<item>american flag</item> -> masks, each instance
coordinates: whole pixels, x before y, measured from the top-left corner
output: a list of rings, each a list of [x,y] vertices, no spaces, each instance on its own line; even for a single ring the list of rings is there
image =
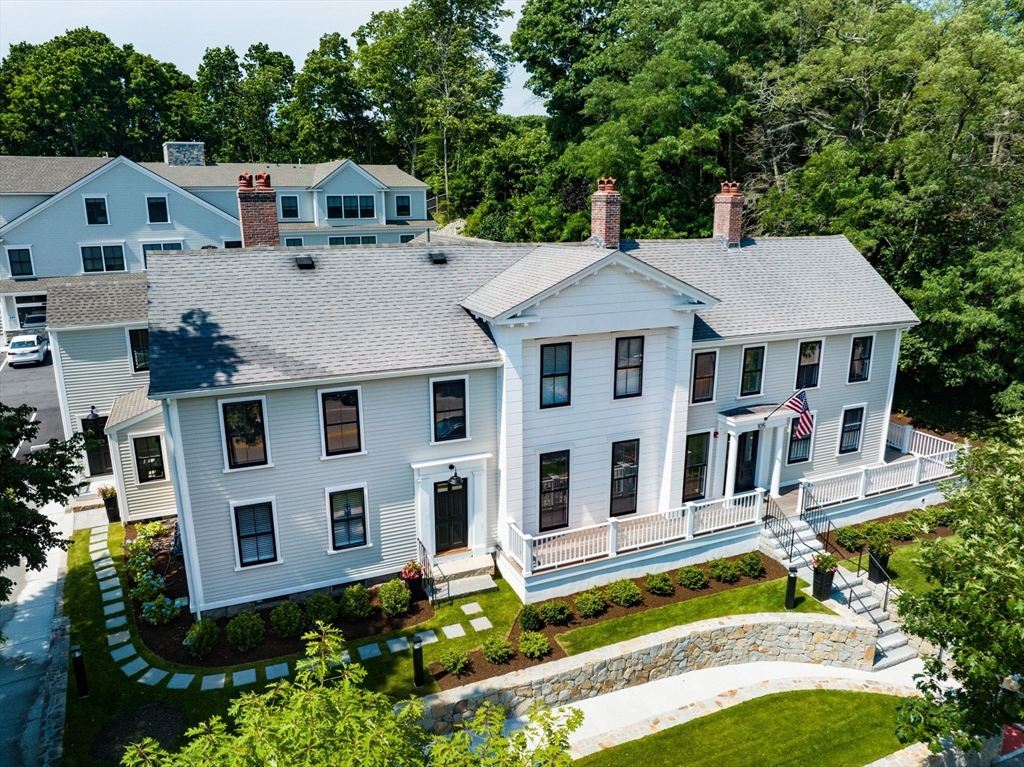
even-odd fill
[[[811,434],[813,427],[813,418],[810,412],[807,397],[805,391],[801,390],[784,403],[783,406],[790,409],[799,414],[799,419],[795,433],[795,438],[799,440],[804,438]]]

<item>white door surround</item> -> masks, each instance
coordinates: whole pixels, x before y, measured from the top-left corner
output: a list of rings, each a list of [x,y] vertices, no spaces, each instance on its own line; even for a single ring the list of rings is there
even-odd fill
[[[453,559],[465,556],[481,556],[487,552],[487,461],[493,456],[488,453],[453,457],[433,461],[410,464],[414,474],[417,535],[432,558],[436,556],[434,533],[434,484],[450,479],[454,471],[448,467],[453,465],[461,478],[468,479],[469,491],[467,499],[468,533],[468,546],[470,551],[451,555]]]
[[[753,431],[761,431],[757,454],[756,483],[759,487],[770,486],[770,495],[778,497],[787,434],[794,414],[790,409],[771,404],[736,408],[718,414],[718,432],[726,438],[719,441],[713,483],[715,497],[731,497],[735,495],[735,481],[740,434]],[[724,493],[719,492],[724,486]]]

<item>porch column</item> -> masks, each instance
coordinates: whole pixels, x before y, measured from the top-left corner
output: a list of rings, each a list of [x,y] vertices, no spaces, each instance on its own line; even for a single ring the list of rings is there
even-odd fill
[[[709,499],[717,499],[722,497],[725,483],[726,448],[728,436],[725,430],[720,426],[715,432],[718,436],[714,440],[714,458],[712,468],[712,486],[706,490],[706,497]]]
[[[728,440],[726,470],[725,498],[730,498],[734,496],[735,490],[735,479],[736,467],[738,459],[738,434],[732,430],[727,433]]]
[[[775,445],[773,465],[770,487],[770,493],[773,498],[778,498],[780,491],[781,474],[787,426],[778,426],[773,429]]]

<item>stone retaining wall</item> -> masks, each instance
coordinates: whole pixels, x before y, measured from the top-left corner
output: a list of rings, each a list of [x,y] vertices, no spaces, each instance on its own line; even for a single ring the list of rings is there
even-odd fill
[[[43,680],[41,691],[41,711],[38,756],[38,767],[59,767],[62,763],[68,677],[68,664],[70,644],[70,618],[63,616],[64,590],[67,568],[62,566],[58,572],[53,620],[49,647],[50,657],[48,668]]]
[[[470,716],[483,701],[504,707],[507,716],[521,716],[534,704],[540,701],[550,706],[570,704],[591,697],[699,669],[767,660],[842,666],[870,670],[874,659],[876,637],[872,626],[861,620],[821,614],[782,614],[771,613],[734,616],[688,624],[447,691],[424,698],[424,727],[438,734],[448,734],[454,724]]]
[[[938,753],[933,753],[922,743],[915,744],[873,762],[865,767],[986,767],[993,764],[999,754],[1002,738],[998,737],[987,741],[980,753],[971,752],[966,754],[955,748],[950,748]]]

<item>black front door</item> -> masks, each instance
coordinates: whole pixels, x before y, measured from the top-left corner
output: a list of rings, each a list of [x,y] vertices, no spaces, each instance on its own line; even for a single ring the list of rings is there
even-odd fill
[[[739,435],[735,483],[735,493],[753,490],[756,485],[756,471],[759,431],[747,431]]]
[[[455,549],[468,547],[468,509],[467,505],[468,479],[464,479],[462,484],[454,487],[445,482],[440,482],[434,485],[435,551],[438,554]]]
[[[99,476],[111,474],[113,470],[112,461],[107,438],[104,431],[107,421],[107,417],[101,417],[95,420],[95,427],[82,429],[86,436],[87,459],[90,476]]]

